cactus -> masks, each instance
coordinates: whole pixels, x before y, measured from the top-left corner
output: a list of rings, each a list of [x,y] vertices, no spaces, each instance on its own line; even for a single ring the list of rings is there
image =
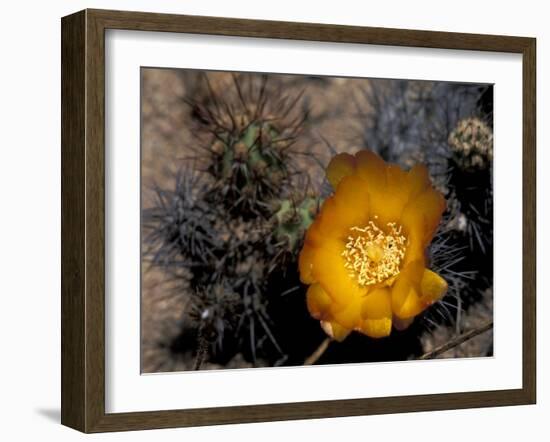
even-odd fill
[[[479,250],[483,255],[492,254],[493,222],[492,164],[493,152],[493,136],[491,128],[478,117],[461,119],[449,136],[448,142],[452,155],[450,160],[449,185],[456,205],[455,218],[459,220],[459,225],[457,230],[467,237],[471,251]]]
[[[210,200],[223,204],[230,212],[244,216],[270,215],[268,205],[272,199],[280,197],[282,189],[286,189],[291,183],[291,176],[296,170],[292,160],[290,150],[304,128],[308,114],[297,109],[296,103],[301,98],[301,94],[291,98],[282,93],[279,89],[268,84],[267,76],[262,75],[258,86],[247,76],[232,74],[232,87],[226,89],[220,94],[216,93],[205,74],[204,79],[208,93],[205,101],[187,100],[197,118],[197,131],[204,154],[201,158],[205,169],[214,180]]]
[[[148,233],[144,242],[148,247],[144,254],[149,256],[152,264],[174,272],[179,272],[182,266],[193,267],[204,263],[212,248],[216,248],[214,233],[215,214],[207,203],[197,196],[206,189],[204,181],[195,173],[185,173],[181,170],[175,178],[174,190],[155,188],[155,205],[151,208],[143,211],[142,220],[144,227]]]
[[[295,262],[304,232],[312,221],[319,203],[304,183],[298,183],[295,178],[297,167],[290,148],[304,130],[307,114],[295,105],[300,101],[301,94],[290,97],[268,83],[266,76],[260,76],[259,86],[251,77],[232,75],[231,87],[216,93],[207,75],[203,78],[206,94],[187,99],[196,122],[194,127],[197,168],[182,170],[176,179],[175,191],[157,190],[157,201],[153,208],[145,211],[144,226],[150,231],[146,239],[152,264],[167,269],[179,269],[173,274],[185,283],[189,304],[187,321],[192,321],[198,330],[195,368],[199,368],[207,360],[221,360],[242,352],[248,360],[259,363],[261,358],[276,358],[268,362],[273,364],[287,357],[272,330],[269,305],[283,290],[298,283],[297,277],[287,278],[275,288],[269,281],[274,272],[283,273],[289,262]],[[181,267],[187,269],[182,277]]]
[[[299,203],[289,200],[282,200],[279,209],[274,215],[276,222],[275,235],[279,240],[286,241],[290,249],[294,250],[304,236],[304,233],[312,222],[317,211],[319,201],[313,197],[306,196]]]

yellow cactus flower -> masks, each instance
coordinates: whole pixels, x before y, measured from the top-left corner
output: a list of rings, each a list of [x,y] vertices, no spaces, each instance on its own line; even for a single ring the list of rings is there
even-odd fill
[[[417,165],[407,172],[396,165],[387,163],[371,151],[364,150],[353,156],[349,154],[337,154],[327,167],[326,174],[335,191],[323,204],[318,215],[307,231],[303,248],[299,257],[300,280],[309,286],[307,293],[307,307],[313,317],[321,321],[322,328],[329,336],[341,342],[353,329],[373,338],[387,337],[393,328],[405,329],[416,316],[442,297],[447,289],[447,283],[441,276],[427,268],[426,250],[433,238],[445,207],[445,199],[431,184],[425,165]]]

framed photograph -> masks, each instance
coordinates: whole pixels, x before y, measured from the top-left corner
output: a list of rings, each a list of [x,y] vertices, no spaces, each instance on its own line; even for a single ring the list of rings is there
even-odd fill
[[[535,300],[536,237],[535,228],[535,112],[536,44],[532,38],[95,10],[87,10],[62,18],[62,423],[84,432],[97,432],[529,404],[536,401]]]

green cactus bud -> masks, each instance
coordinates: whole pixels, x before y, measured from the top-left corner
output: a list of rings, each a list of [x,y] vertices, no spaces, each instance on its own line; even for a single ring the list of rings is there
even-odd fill
[[[317,210],[318,202],[315,198],[305,197],[299,205],[289,200],[281,200],[279,210],[275,213],[274,218],[277,222],[275,230],[276,237],[280,240],[287,240],[290,250],[294,250],[303,236],[305,232],[312,223]]]

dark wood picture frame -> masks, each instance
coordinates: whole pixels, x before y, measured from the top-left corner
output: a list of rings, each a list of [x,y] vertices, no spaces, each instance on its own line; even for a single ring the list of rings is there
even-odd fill
[[[62,18],[62,339],[62,401],[61,420],[63,424],[84,432],[97,432],[315,418],[528,404],[536,403],[536,309],[535,305],[536,271],[536,42],[533,38],[298,23],[98,10],[85,10]],[[105,206],[105,29],[152,31],[353,43],[429,48],[504,52],[522,54],[523,71],[523,386],[519,389],[309,402],[110,414],[105,412]]]

